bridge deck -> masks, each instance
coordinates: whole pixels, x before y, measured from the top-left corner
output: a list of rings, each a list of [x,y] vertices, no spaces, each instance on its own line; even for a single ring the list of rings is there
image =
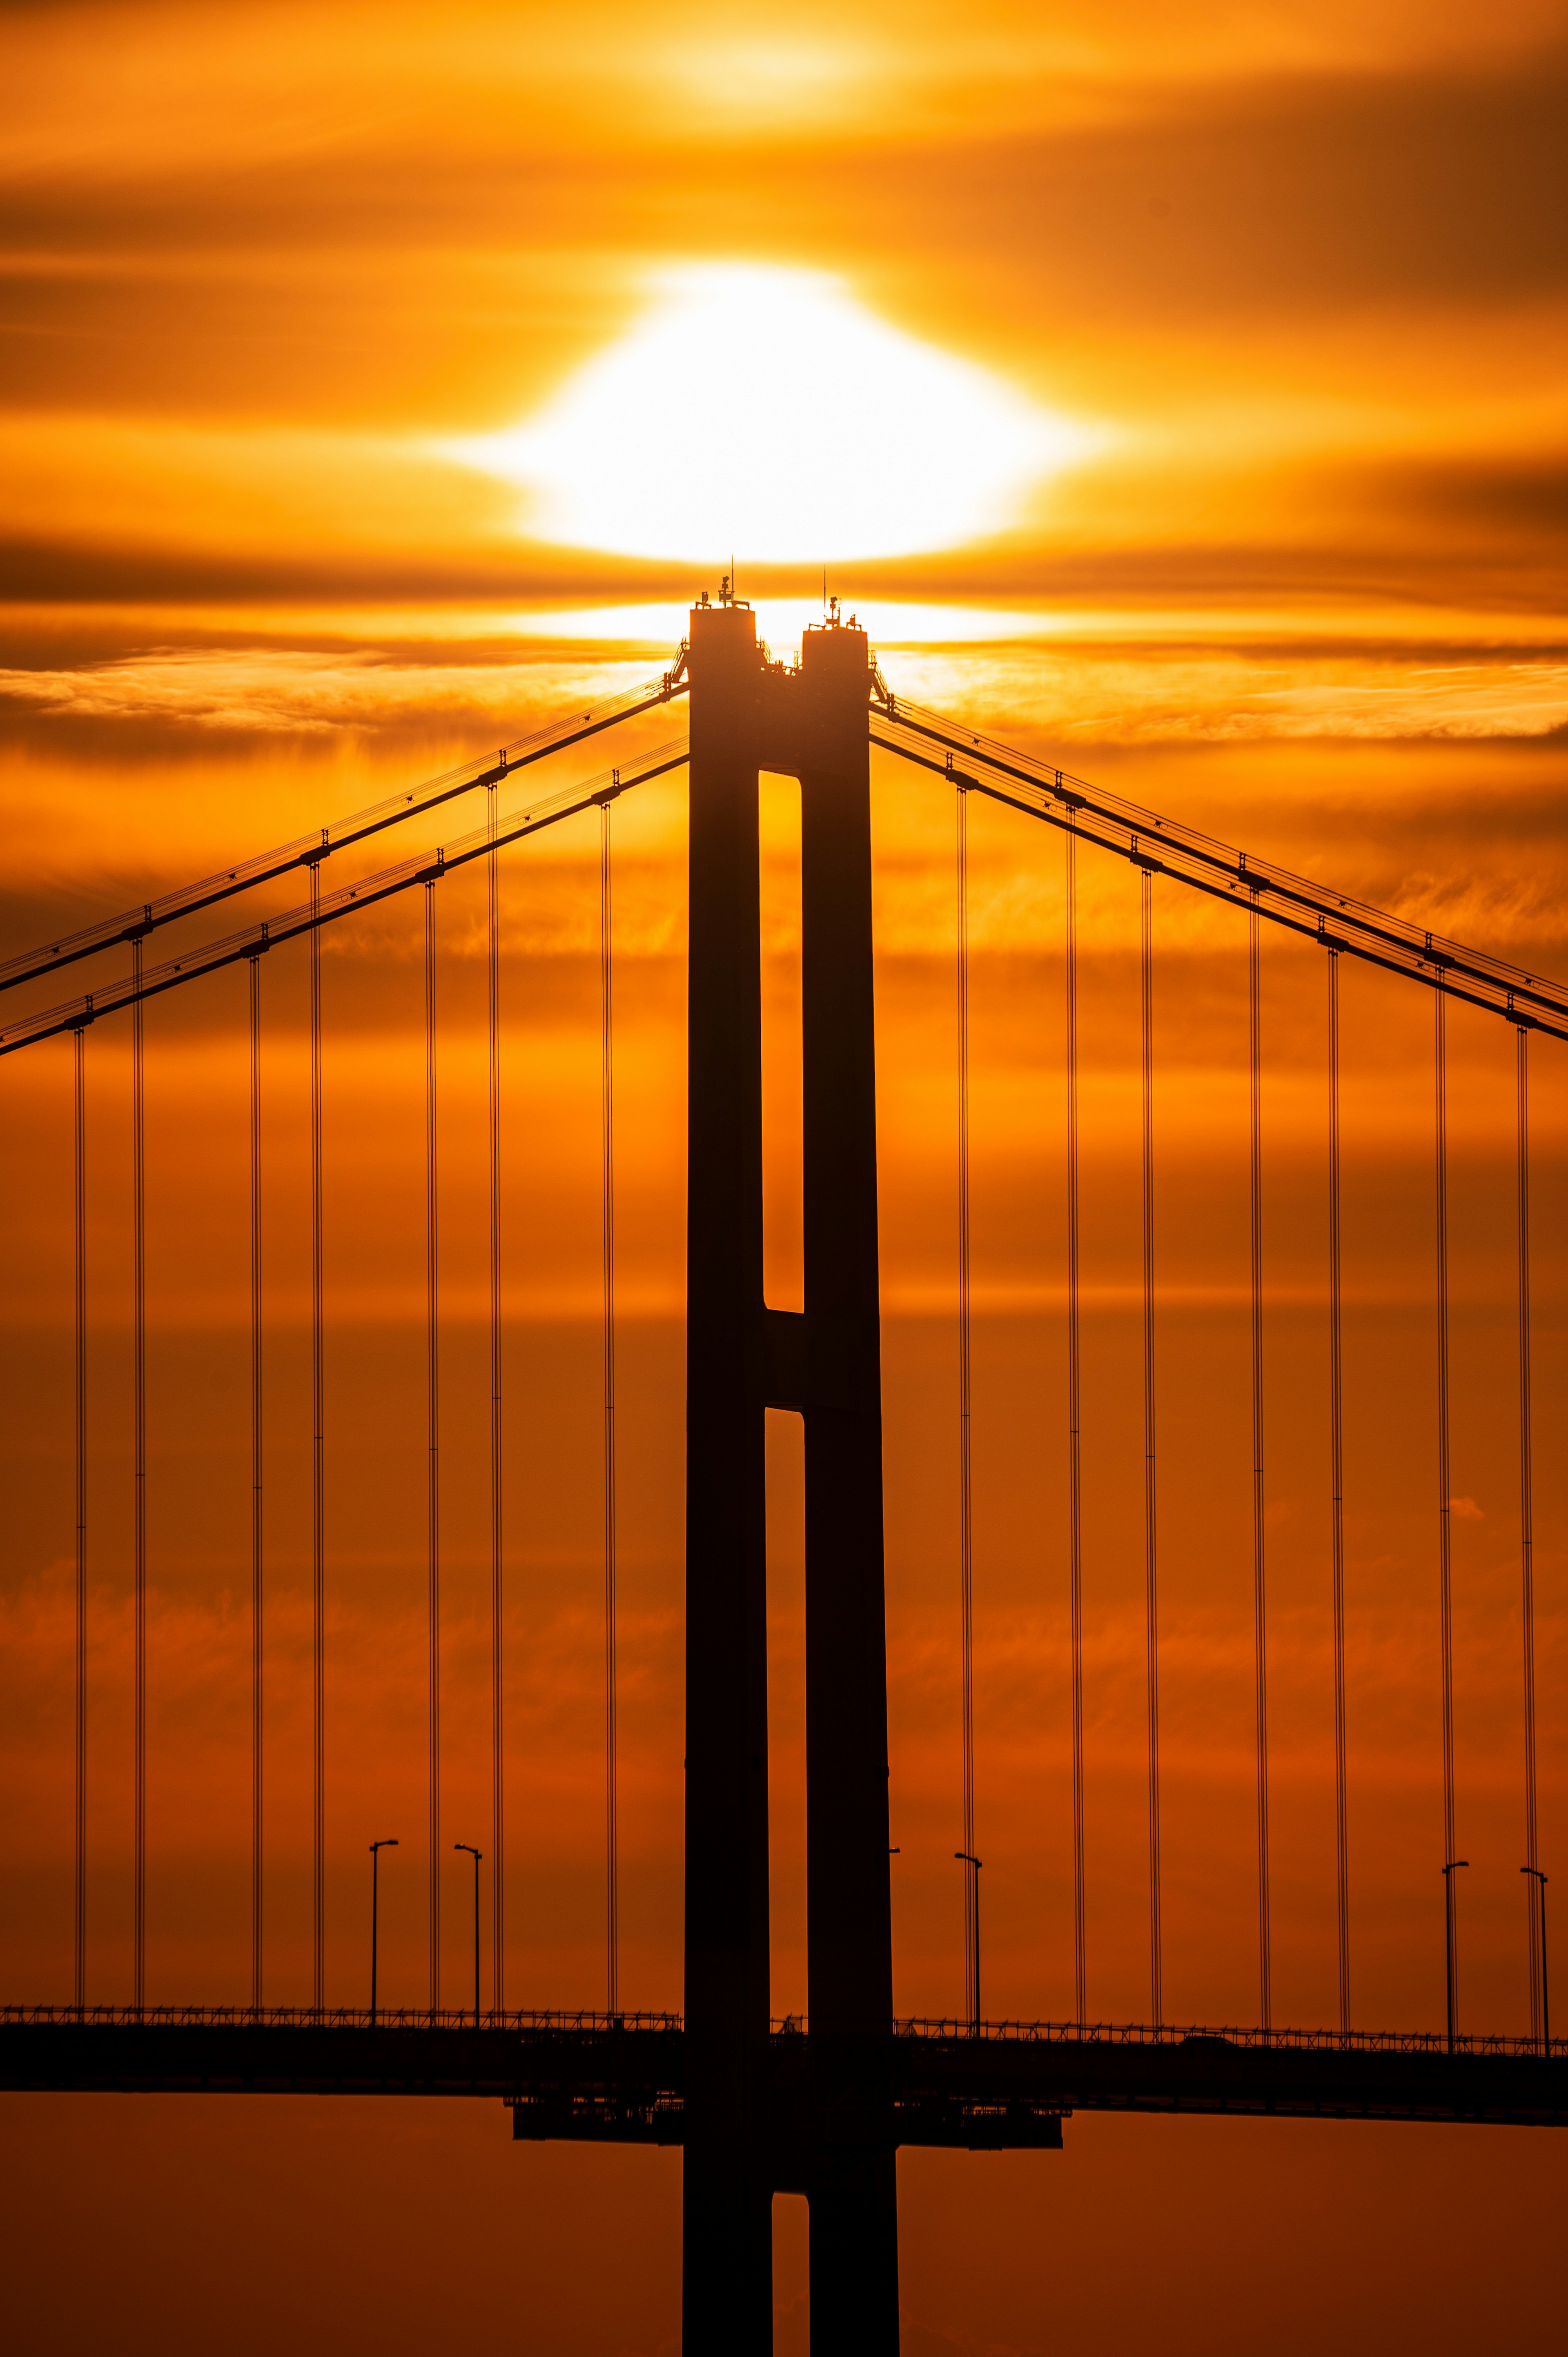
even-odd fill
[[[1338,2039],[1276,2033],[1098,2029],[1080,2036],[1062,2025],[991,2025],[978,2038],[953,2023],[911,2023],[834,2054],[831,2108],[815,2099],[819,2041],[791,2023],[773,2029],[769,2056],[780,2188],[805,2178],[808,2154],[826,2145],[912,2145],[982,2149],[1059,2147],[1062,2117],[1081,2110],[1568,2125],[1568,2041],[1554,2040],[1550,2059],[1515,2040],[1466,2040],[1453,2055],[1434,2038]],[[507,2103],[518,2138],[679,2145],[683,2141],[684,2036],[678,2016],[515,2015],[475,2024],[472,2018],[277,2012],[259,2017],[235,2010],[9,2008],[0,2015],[0,2087],[6,2090],[480,2096]]]

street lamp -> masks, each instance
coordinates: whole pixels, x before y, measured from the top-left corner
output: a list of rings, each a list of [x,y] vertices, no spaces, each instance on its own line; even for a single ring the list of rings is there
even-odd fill
[[[1527,1866],[1520,1868],[1521,1873],[1535,1878],[1539,1888],[1539,1919],[1541,2016],[1541,2051],[1549,2058],[1551,2050],[1549,2024],[1546,1936],[1545,1889],[1548,1878],[1538,1867]]]
[[[1460,1867],[1467,1867],[1468,1860],[1454,1859],[1444,1863],[1442,1869],[1445,1889],[1445,1941],[1447,2020],[1447,2050],[1451,2056],[1455,2049],[1456,2023],[1455,1895],[1451,1878],[1454,1871]]]
[[[379,1851],[381,1847],[400,1846],[395,1837],[372,1842],[370,1846],[372,1862],[372,1929],[371,1989],[371,2025],[375,2026],[377,2013],[378,1919],[379,1908]]]
[[[973,1968],[973,2006],[972,2035],[980,2037],[982,2018],[981,1991],[979,1875],[983,1862],[974,1856],[961,1851],[954,1854],[956,1859],[964,1863],[972,1871],[967,1878],[971,1900],[971,1930]]]
[[[454,1845],[455,1851],[463,1851],[472,1856],[475,1868],[474,1900],[475,1952],[475,2025],[478,2028],[480,2018],[480,1913],[479,1868],[482,1854],[479,1849],[469,1844],[459,1842]]]

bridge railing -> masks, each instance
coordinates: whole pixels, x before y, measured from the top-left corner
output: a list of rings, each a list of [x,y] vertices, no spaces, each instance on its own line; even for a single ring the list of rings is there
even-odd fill
[[[1456,2033],[1451,2046],[1444,2033],[1203,2025],[1007,2019],[980,2023],[978,2036],[988,2043],[1177,2047],[1196,2040],[1249,2050],[1339,2052],[1542,2056],[1541,2041],[1529,2036]],[[168,2005],[142,2007],[111,2004],[84,2006],[0,2005],[0,2026],[112,2027],[115,2028],[472,2029],[476,2025],[473,2008],[338,2007]],[[484,2030],[606,2036],[626,2032],[682,2032],[684,2016],[670,2009],[610,2013],[596,2009],[523,2008],[481,2011],[478,2027]],[[889,2026],[896,2040],[937,2042],[974,2039],[975,2024],[964,2018],[900,2017]],[[789,2015],[770,2022],[775,2037],[805,2036],[810,2024],[804,2016]],[[1568,2037],[1550,2040],[1551,2058],[1568,2058]]]
[[[979,2035],[994,2042],[1108,2044],[1128,2046],[1177,2046],[1195,2041],[1252,2049],[1374,2053],[1526,2055],[1540,2059],[1542,2050],[1539,2038],[1499,2034],[1468,2035],[1456,2032],[1451,2043],[1444,2032],[1379,2031],[1177,2024],[1089,2023],[1015,2020],[981,2023]],[[936,2040],[972,2039],[975,2025],[964,2018],[907,2018],[895,2022],[896,2037]],[[1568,2055],[1568,2039],[1553,2039],[1548,2050],[1552,2056]]]
[[[177,2005],[143,2006],[108,2004],[81,2007],[63,2005],[0,2005],[0,2026],[317,2029],[474,2029],[474,2007],[331,2007]],[[621,2031],[678,2031],[683,2027],[681,2014],[665,2011],[605,2012],[589,2009],[482,2009],[478,2026],[485,2029],[611,2034]]]

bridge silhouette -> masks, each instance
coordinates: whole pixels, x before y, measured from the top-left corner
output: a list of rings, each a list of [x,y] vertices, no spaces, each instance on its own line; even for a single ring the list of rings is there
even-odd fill
[[[73,1056],[77,1527],[74,2002],[0,2007],[0,2084],[12,2088],[472,2094],[505,2102],[517,2138],[679,2146],[684,2150],[683,2345],[693,2354],[772,2345],[770,2205],[776,2191],[803,2193],[811,2205],[811,2328],[814,2351],[895,2351],[899,2341],[896,2157],[899,2147],[1055,2148],[1078,2109],[1559,2124],[1568,2121],[1564,2040],[1551,2038],[1546,1952],[1546,1877],[1538,1857],[1530,1414],[1529,1043],[1532,1032],[1568,1041],[1568,991],[1135,806],[900,697],[881,676],[865,632],[835,608],[777,662],[757,636],[757,617],[725,581],[661,678],[426,785],[0,964],[0,991],[52,987],[52,977],[124,949],[130,972],[6,1021],[0,1000],[0,1058],[68,1040]],[[504,2002],[503,1544],[498,894],[501,855],[541,832],[596,812],[600,827],[607,2004],[585,2012],[510,2009]],[[975,795],[1063,839],[1067,908],[1069,1491],[1075,2009],[1058,2021],[987,2017],[982,1986],[982,1860],[976,1856],[968,1074],[969,805]],[[321,940],[328,929],[417,888],[424,895],[430,2002],[419,2009],[327,2003]],[[143,1008],[245,965],[250,977],[252,1568],[252,2003],[170,2007],[150,2001],[146,1981],[146,1304]],[[1152,909],[1155,885],[1230,905],[1247,939],[1258,2020],[1240,2027],[1171,2023],[1163,1999]],[[1349,1986],[1338,1060],[1340,960],[1363,961],[1428,994],[1434,1015],[1438,1508],[1447,2018],[1443,2033],[1373,2032],[1354,2026]],[[869,761],[875,748],[944,782],[954,793],[961,1159],[959,1267],[965,2012],[954,2019],[895,2018],[888,1801],[883,1456]],[[618,1966],[614,990],[610,812],[639,786],[684,770],[690,781],[684,2005],[681,2013],[639,2013],[622,2005]],[[1077,863],[1081,849],[1131,864],[1140,876],[1143,1499],[1146,1637],[1149,2018],[1098,2024],[1089,2015],[1085,1942]],[[1283,2029],[1273,2021],[1264,1491],[1260,941],[1267,925],[1325,952],[1330,1055],[1328,1266],[1338,2024]],[[1517,1037],[1527,2038],[1460,2029],[1450,1497],[1445,1018],[1451,1001],[1497,1016]],[[493,1813],[491,2005],[484,2006],[475,1852],[475,2001],[442,2004],[438,1105],[434,912],[440,885],[466,866],[487,878]],[[259,1175],[260,974],[273,952],[302,942],[310,959],[313,2003],[263,2004],[262,1208]],[[122,1014],[132,1026],[134,1242],[134,1992],[129,2005],[91,2002],[87,1935],[86,1043],[97,1025]],[[765,1418],[769,1409],[799,1414],[805,1445],[807,1962],[805,2019],[774,2017],[770,1953]],[[800,790],[803,1309],[765,1300],[758,783],[766,771],[798,779]],[[501,813],[499,790],[537,766],[667,708],[687,707],[688,735]],[[350,853],[482,792],[485,823],[393,866],[343,877]],[[304,873],[299,905],[154,963],[158,933]]]

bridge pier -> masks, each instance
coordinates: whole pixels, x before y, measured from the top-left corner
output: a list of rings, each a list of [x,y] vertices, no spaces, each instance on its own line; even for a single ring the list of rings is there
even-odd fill
[[[698,606],[691,624],[691,882],[687,1510],[686,2037],[683,2343],[687,2357],[771,2350],[771,2194],[803,2190],[810,2199],[812,2357],[896,2357],[898,2341],[896,2149],[886,2040],[892,2018],[869,806],[868,651],[864,632],[836,625],[807,632],[799,673],[765,666],[748,608]],[[809,2003],[813,2056],[806,2115],[786,2125],[770,2117],[764,1415],[768,1406],[800,1411],[805,1423]],[[757,776],[763,767],[798,775],[801,788],[805,1314],[769,1310],[763,1299]]]

